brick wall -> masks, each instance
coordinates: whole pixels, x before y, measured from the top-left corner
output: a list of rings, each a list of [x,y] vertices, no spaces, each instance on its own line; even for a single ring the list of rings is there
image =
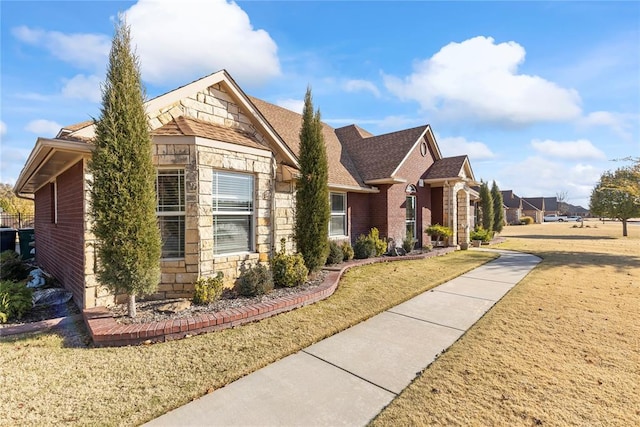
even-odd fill
[[[431,224],[439,224],[443,225],[443,191],[443,187],[435,187],[431,189],[432,210],[431,215]]]
[[[35,193],[35,217],[36,260],[43,269],[54,276],[67,289],[73,293],[73,299],[79,307],[84,307],[84,185],[83,180],[84,162],[80,161],[56,178],[57,196],[57,223],[53,223],[53,192],[50,184],[44,186]]]
[[[370,212],[370,205],[372,194],[358,193],[347,193],[347,217],[350,240],[353,245],[360,234],[367,235],[371,227]]]

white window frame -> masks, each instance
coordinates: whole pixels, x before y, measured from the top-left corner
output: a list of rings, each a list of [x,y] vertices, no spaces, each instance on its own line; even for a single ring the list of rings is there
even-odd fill
[[[232,255],[250,253],[255,252],[256,240],[255,234],[256,220],[255,216],[256,210],[256,178],[253,174],[233,171],[221,170],[214,170],[213,174],[244,176],[251,178],[251,191],[252,197],[250,210],[229,211],[219,210],[216,201],[217,188],[212,185],[212,215],[213,221],[212,226],[213,230],[213,257],[224,257]],[[248,239],[249,239],[248,249],[246,250],[231,252],[217,252],[216,236],[215,232],[216,218],[225,216],[247,216],[250,222]]]
[[[329,237],[333,238],[338,237],[346,237],[348,234],[347,207],[347,193],[337,192],[330,192],[329,196],[330,210],[329,233]],[[330,220],[336,217],[343,217],[344,233],[332,233],[332,229],[331,227],[332,221]],[[344,210],[340,211],[334,210],[333,203],[333,196],[341,196],[343,199],[343,204]]]
[[[58,190],[57,179],[54,179],[52,183],[52,196],[51,194],[52,200],[51,199],[52,207],[52,216],[51,221],[54,225],[58,223]]]
[[[180,259],[184,259],[185,255],[186,239],[186,176],[184,168],[160,168],[156,170],[156,214],[160,222],[160,218],[175,217],[181,217],[183,226],[182,233],[182,247],[178,249],[178,253],[176,256],[162,257],[163,260]],[[161,175],[170,175],[172,172],[178,179],[179,203],[177,206],[179,210],[160,210],[158,187],[158,180]],[[180,186],[180,180],[182,180],[182,186]],[[164,251],[164,241],[163,243],[163,253]]]
[[[405,238],[410,224],[414,225],[413,226],[413,238],[416,239],[417,237],[417,199],[416,194],[417,190],[414,185],[411,184],[406,187],[405,212],[405,236],[402,237]],[[413,220],[408,219],[409,206],[409,202],[410,198],[412,200],[413,212]]]

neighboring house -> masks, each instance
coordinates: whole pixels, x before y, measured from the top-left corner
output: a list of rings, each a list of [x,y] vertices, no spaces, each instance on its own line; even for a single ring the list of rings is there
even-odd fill
[[[543,221],[545,208],[544,197],[526,198],[521,198],[522,202],[522,212],[524,216],[528,216],[533,218],[535,223],[542,223]]]
[[[558,197],[544,197],[544,215],[554,215],[552,214],[558,215],[562,214],[557,198]]]
[[[523,215],[523,204],[521,198],[514,194],[512,190],[508,190],[504,191],[501,191],[505,212],[505,221],[509,224],[520,224],[520,219]]]
[[[226,71],[219,71],[146,102],[153,143],[153,161],[157,168],[157,215],[163,241],[161,268],[162,272],[157,297],[191,297],[196,277],[223,272],[228,282],[234,280],[245,266],[268,260],[281,238],[287,239],[287,250],[294,251],[293,235],[296,179],[299,175],[298,164],[301,115],[246,95]],[[331,215],[328,233],[331,239],[352,241],[376,226],[382,235],[400,241],[409,233],[414,235],[421,246],[427,238],[422,231],[432,223],[446,224],[454,229],[453,244],[468,242],[473,214],[471,203],[478,195],[468,186],[476,184],[468,158],[464,156],[443,159],[429,124],[377,137],[354,125],[334,129],[323,123],[323,132],[328,154]],[[89,162],[95,129],[91,121],[63,128],[54,139],[39,138],[15,185],[16,194],[35,199],[35,229],[38,263],[71,290],[78,306],[85,308],[113,303],[113,295],[96,281],[96,240],[91,231]]]

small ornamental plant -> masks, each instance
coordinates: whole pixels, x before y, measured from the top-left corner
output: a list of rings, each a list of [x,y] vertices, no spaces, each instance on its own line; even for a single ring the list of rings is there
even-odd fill
[[[219,271],[215,277],[199,277],[194,285],[194,295],[193,300],[194,304],[200,304],[202,305],[217,301],[221,297],[223,289],[223,273]]]
[[[249,297],[267,294],[273,290],[273,279],[271,271],[265,266],[261,264],[257,264],[252,267],[245,269],[238,279],[237,288],[238,294]]]
[[[437,245],[443,240],[448,238],[452,236],[454,231],[449,227],[438,224],[430,226],[426,228],[425,233],[435,239]]]
[[[308,270],[304,263],[304,258],[298,253],[290,255],[286,253],[285,245],[286,241],[283,237],[280,242],[281,246],[280,251],[276,253],[270,262],[274,285],[278,287],[294,287],[302,284],[306,281],[308,274]]]
[[[342,248],[334,241],[330,241],[329,248],[329,254],[327,258],[326,265],[333,265],[342,263],[344,259],[344,254]]]
[[[348,261],[353,259],[354,257],[354,250],[350,243],[346,241],[345,240],[342,244],[341,248],[343,253],[343,261]]]

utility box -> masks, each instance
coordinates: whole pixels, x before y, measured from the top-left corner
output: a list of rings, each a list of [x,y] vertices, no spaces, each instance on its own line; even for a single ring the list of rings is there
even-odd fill
[[[0,228],[0,252],[3,252],[9,250],[15,251],[16,247],[16,230],[12,228]]]
[[[20,249],[21,256],[23,260],[28,260],[33,258],[34,254],[31,253],[34,248],[35,240],[35,233],[33,228],[24,228],[18,230]]]

